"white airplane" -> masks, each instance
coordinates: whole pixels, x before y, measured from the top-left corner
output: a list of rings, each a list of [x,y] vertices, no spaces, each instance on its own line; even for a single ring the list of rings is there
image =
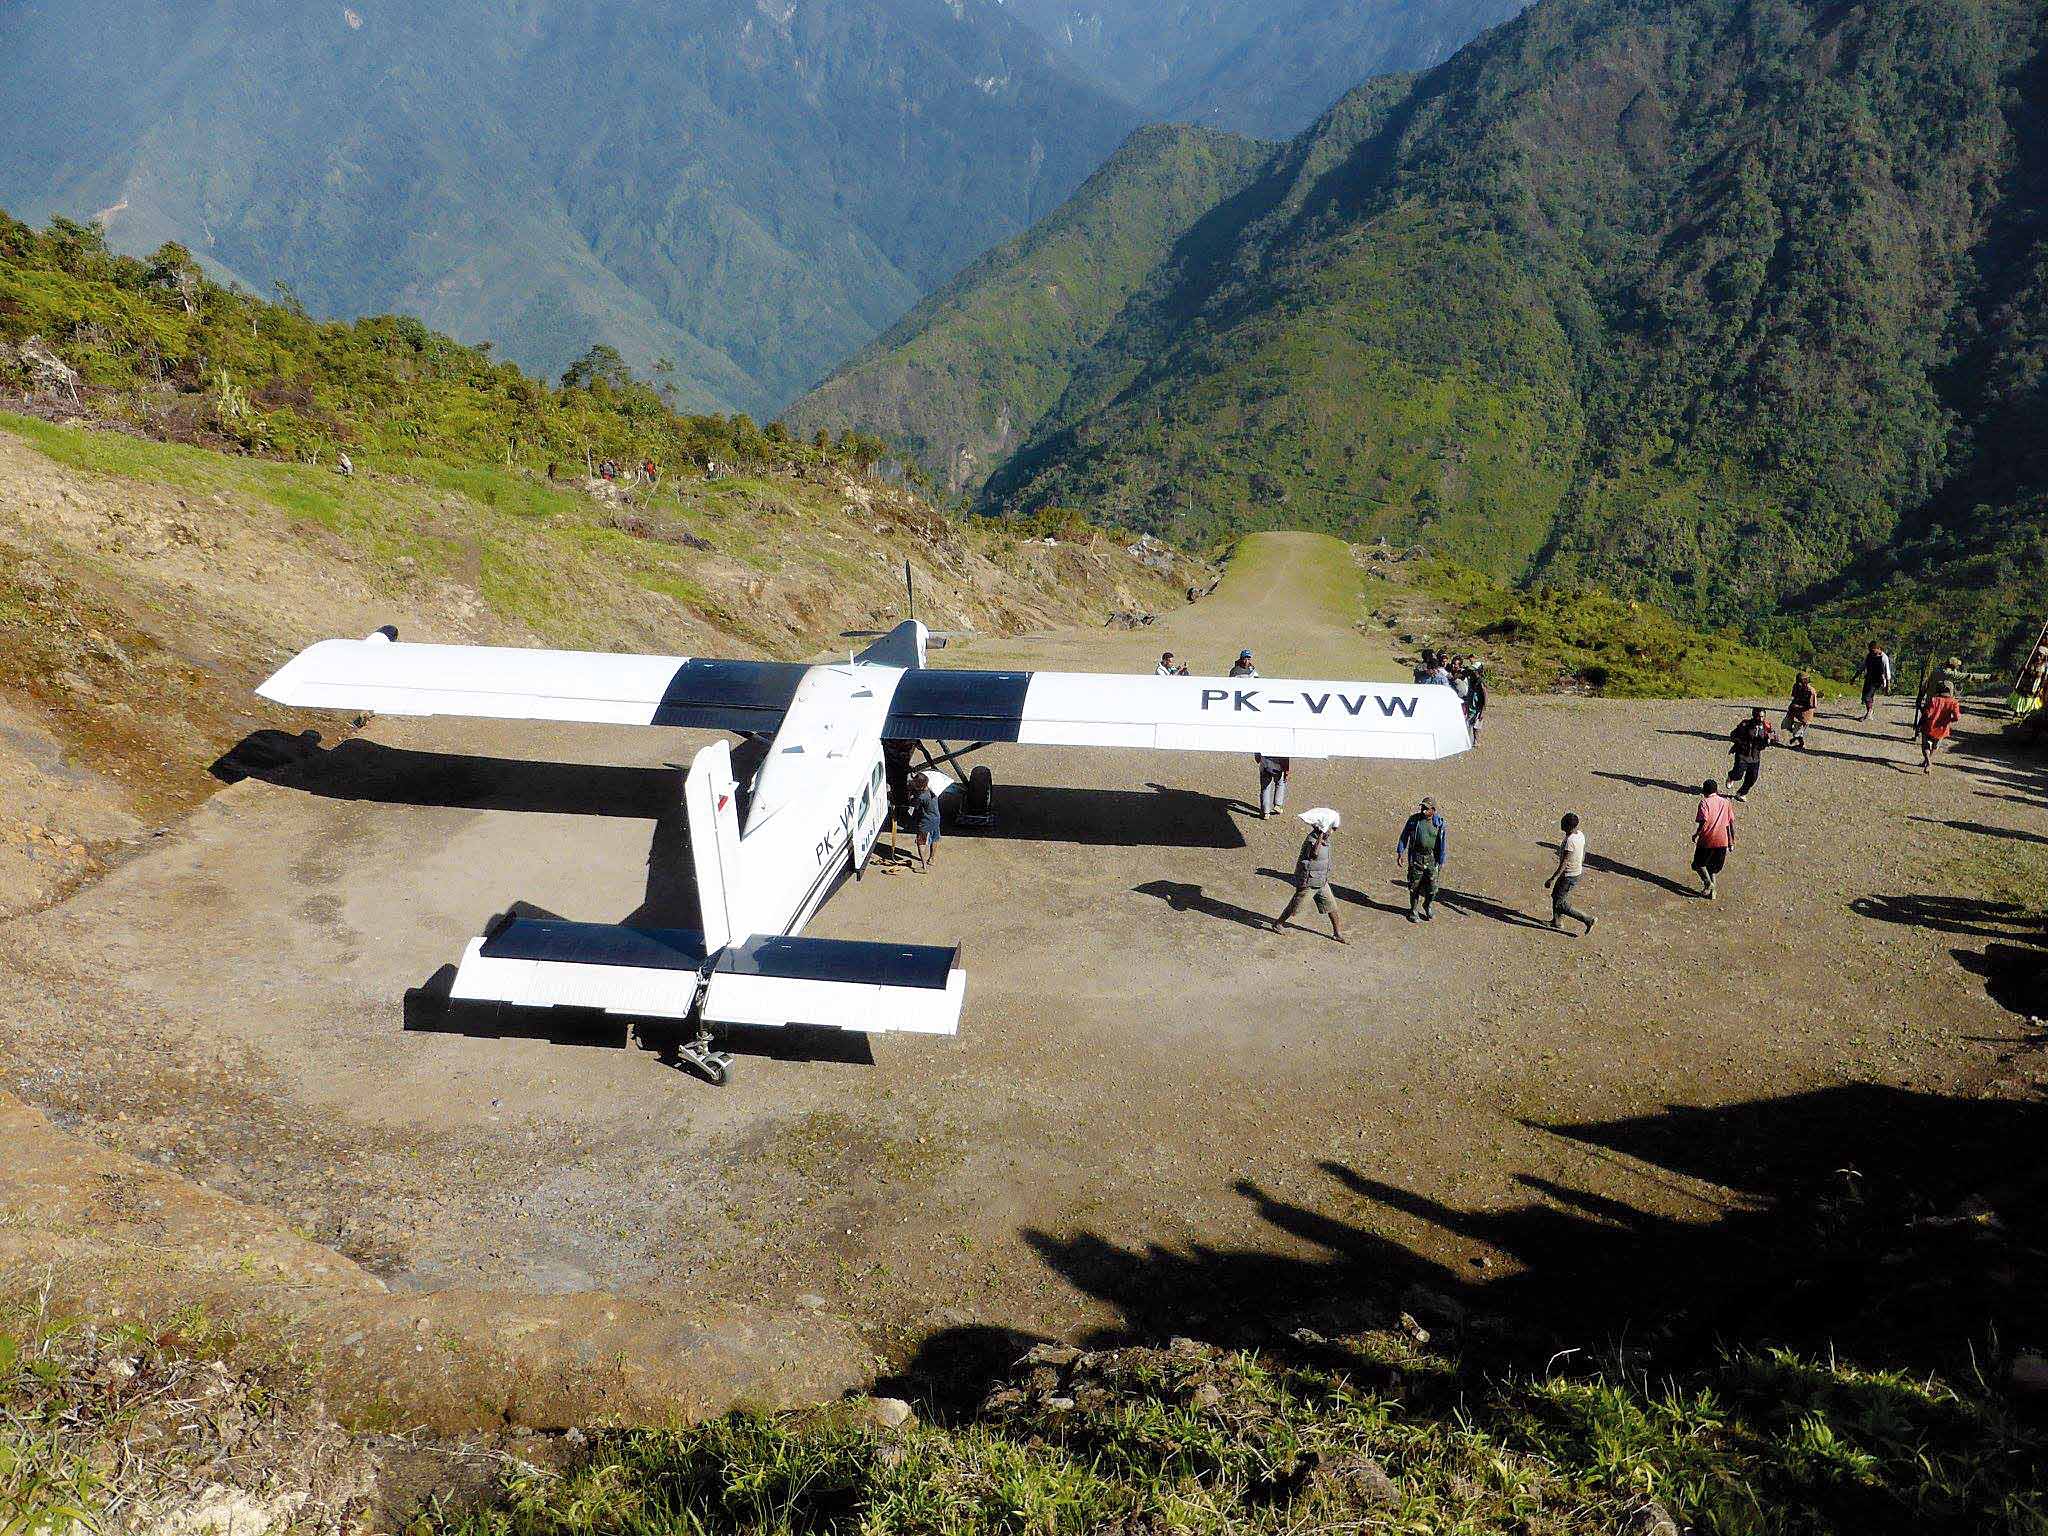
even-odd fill
[[[709,728],[768,742],[742,825],[730,743],[719,741],[696,753],[683,787],[700,907],[700,932],[514,918],[468,944],[450,995],[457,1000],[583,1009],[696,1024],[682,1059],[716,1084],[727,1080],[731,1056],[712,1047],[716,1027],[810,1025],[868,1032],[957,1033],[965,992],[958,948],[853,942],[798,936],[839,882],[862,871],[890,817],[886,749],[950,763],[988,743],[1259,753],[1298,758],[1440,759],[1471,745],[1458,697],[1447,686],[1264,679],[926,669],[929,630],[911,619],[842,663],[806,664],[403,643],[388,628],[361,640],[326,640],[300,653],[257,690],[283,706],[419,715]]]

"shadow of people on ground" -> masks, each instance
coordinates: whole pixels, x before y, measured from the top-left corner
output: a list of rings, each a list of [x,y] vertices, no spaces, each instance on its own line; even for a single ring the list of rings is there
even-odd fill
[[[1186,1334],[1223,1346],[1290,1351],[1289,1332],[1304,1323],[1331,1337],[1391,1326],[1396,1312],[1428,1309],[1452,1330],[1492,1318],[1495,1359],[1539,1364],[1561,1345],[1595,1352],[1624,1337],[1669,1369],[1705,1361],[1728,1341],[1830,1350],[1911,1371],[1997,1369],[1999,1353],[2048,1329],[2048,1170],[2014,1154],[2048,1134],[2048,1101],[1977,1100],[1863,1083],[1714,1107],[1677,1106],[1620,1120],[1531,1126],[1577,1147],[1617,1174],[1588,1189],[1556,1176],[1554,1158],[1516,1178],[1527,1199],[1501,1207],[1458,1208],[1333,1160],[1318,1165],[1326,1185],[1284,1197],[1249,1179],[1234,1184],[1272,1238],[1236,1247],[1030,1227],[1021,1235],[1063,1282],[1107,1305],[1116,1319],[1086,1341],[1098,1347]],[[933,1338],[907,1376],[945,1369],[953,1334]],[[1420,1223],[1436,1233],[1426,1252],[1392,1235]],[[1644,1190],[1641,1204],[1612,1192],[1617,1185]]]
[[[1135,892],[1165,901],[1175,912],[1191,912],[1257,929],[1270,931],[1272,917],[1207,895],[1199,884],[1160,879],[1133,888]]]

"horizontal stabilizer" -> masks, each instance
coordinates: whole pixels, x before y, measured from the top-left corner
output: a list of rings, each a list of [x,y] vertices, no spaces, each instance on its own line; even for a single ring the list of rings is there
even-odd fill
[[[1241,752],[1308,758],[1369,757],[1426,760],[1450,756],[1471,746],[1461,702],[1450,686],[1273,679],[936,669],[906,672],[896,688],[882,734],[893,739]]]
[[[759,936],[722,952],[712,973],[704,1005],[705,1020],[717,1024],[767,1026],[810,1025],[870,1033],[903,1032],[956,1035],[964,998],[964,977],[956,948],[885,944],[809,938]]]
[[[700,968],[707,957],[701,934],[685,931],[518,918],[469,943],[450,993],[452,1000],[503,1003],[527,1007],[573,1007],[647,1018],[686,1019],[696,1003]]]

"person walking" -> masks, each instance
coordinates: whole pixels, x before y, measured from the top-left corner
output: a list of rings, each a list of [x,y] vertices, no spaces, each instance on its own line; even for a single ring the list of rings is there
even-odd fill
[[[1253,653],[1248,648],[1240,652],[1236,661],[1227,675],[1232,678],[1255,678],[1260,676],[1253,663]]]
[[[1432,921],[1434,901],[1440,889],[1442,872],[1447,856],[1447,831],[1433,798],[1424,797],[1417,811],[1405,823],[1396,850],[1397,862],[1405,865],[1409,902],[1408,921]]]
[[[1703,782],[1693,838],[1695,850],[1691,866],[1700,878],[1703,896],[1709,900],[1715,899],[1717,878],[1723,870],[1735,837],[1735,817],[1732,804],[1720,794],[1717,782],[1710,778]]]
[[[1571,895],[1584,875],[1586,840],[1577,813],[1567,813],[1560,822],[1562,837],[1558,850],[1558,864],[1544,886],[1551,893],[1553,929],[1563,931],[1563,918],[1570,917],[1582,923],[1584,933],[1590,934],[1596,920],[1571,904]]]
[[[1734,791],[1731,799],[1741,802],[1757,783],[1763,753],[1773,743],[1774,735],[1763,707],[1754,707],[1750,717],[1740,722],[1729,734],[1733,759],[1729,784]]]
[[[921,873],[929,868],[942,833],[942,817],[939,797],[926,773],[917,773],[911,781],[911,809],[916,831],[916,851],[919,858]]]
[[[1918,732],[1922,753],[1923,773],[1931,773],[1932,760],[1941,743],[1947,740],[1961,717],[1961,706],[1952,682],[1943,681],[1935,694],[1928,699],[1919,719]]]
[[[1346,944],[1330,887],[1333,835],[1339,823],[1330,812],[1332,820],[1313,822],[1297,858],[1294,892],[1282,913],[1270,924],[1274,932],[1282,932],[1305,902],[1312,900],[1318,911],[1329,917],[1333,939]]]
[[[1782,725],[1787,745],[1799,750],[1805,749],[1805,733],[1815,714],[1819,697],[1809,675],[1803,671],[1797,673]]]
[[[1468,729],[1473,745],[1477,744],[1488,700],[1484,677],[1485,663],[1474,659],[1468,670],[1469,689],[1466,701],[1466,712]]]
[[[1255,758],[1258,765],[1261,819],[1268,819],[1284,810],[1291,767],[1291,758],[1260,754]]]
[[[1862,721],[1869,721],[1876,698],[1890,690],[1893,678],[1893,670],[1890,658],[1877,641],[1871,640],[1862,666],[1863,684],[1861,697],[1863,706]]]

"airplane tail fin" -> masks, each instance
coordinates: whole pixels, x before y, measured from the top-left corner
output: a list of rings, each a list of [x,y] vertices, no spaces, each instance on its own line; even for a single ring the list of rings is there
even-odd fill
[[[737,793],[729,743],[720,740],[702,749],[694,759],[685,781],[684,798],[700,906],[701,927],[707,952],[716,953],[737,936],[736,914],[741,875]]]
[[[912,619],[904,621],[876,639],[856,655],[855,660],[916,670],[925,667],[927,650],[932,641],[931,633],[921,622]]]

